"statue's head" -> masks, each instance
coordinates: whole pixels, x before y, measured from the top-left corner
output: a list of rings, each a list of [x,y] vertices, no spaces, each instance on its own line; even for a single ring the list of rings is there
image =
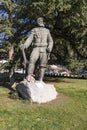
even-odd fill
[[[39,17],[38,19],[37,17],[37,24],[40,26],[44,26],[44,24],[43,17]]]

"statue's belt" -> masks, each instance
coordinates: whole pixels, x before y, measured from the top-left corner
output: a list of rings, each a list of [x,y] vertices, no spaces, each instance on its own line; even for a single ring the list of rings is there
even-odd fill
[[[46,45],[44,46],[33,45],[35,46],[33,47],[48,47]]]

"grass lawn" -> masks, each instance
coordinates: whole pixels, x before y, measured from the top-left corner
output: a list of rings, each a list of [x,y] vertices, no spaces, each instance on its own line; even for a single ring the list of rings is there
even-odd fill
[[[16,99],[10,99],[8,93],[9,93],[9,89],[7,88],[8,84],[7,83],[1,84],[0,85],[0,130],[87,130],[87,80],[77,79],[61,78],[49,79],[47,78],[45,82],[50,82],[50,83],[55,85],[56,90],[58,91],[58,97],[54,101],[44,104],[40,104],[34,103],[31,105],[29,101],[22,100]]]

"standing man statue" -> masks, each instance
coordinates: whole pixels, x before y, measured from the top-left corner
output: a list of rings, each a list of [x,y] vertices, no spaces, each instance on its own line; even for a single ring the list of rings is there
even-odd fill
[[[43,81],[44,74],[47,62],[53,46],[53,42],[50,32],[47,28],[45,28],[44,22],[42,17],[39,17],[37,20],[37,22],[38,26],[31,30],[31,32],[28,38],[25,42],[25,43],[20,45],[21,50],[22,49],[27,49],[33,42],[33,48],[32,52],[30,56],[30,59],[27,72],[28,73],[27,78],[28,80],[28,76],[33,75],[35,67],[35,65],[38,59],[40,59],[40,76],[39,80],[42,81]]]

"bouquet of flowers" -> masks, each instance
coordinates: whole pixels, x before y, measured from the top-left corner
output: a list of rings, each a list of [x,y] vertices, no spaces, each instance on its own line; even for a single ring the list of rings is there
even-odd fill
[[[27,81],[30,82],[34,82],[35,80],[35,79],[32,75],[28,75],[26,78]]]

